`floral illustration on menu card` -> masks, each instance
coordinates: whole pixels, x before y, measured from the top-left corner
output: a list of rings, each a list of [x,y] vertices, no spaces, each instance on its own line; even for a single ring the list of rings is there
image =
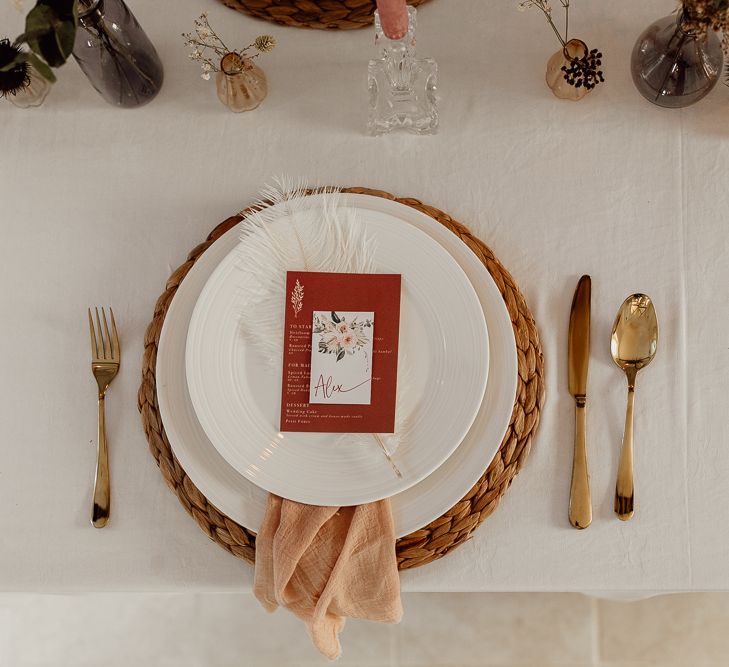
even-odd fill
[[[345,316],[340,317],[336,312],[332,311],[326,318],[319,313],[315,313],[313,333],[319,335],[318,344],[318,352],[324,354],[335,354],[337,362],[341,361],[348,354],[352,355],[365,348],[370,342],[367,330],[372,328],[372,320],[368,318],[361,320],[355,315],[351,321],[347,322]]]
[[[291,297],[291,303],[296,319],[303,306],[304,288],[301,284],[297,278]]]

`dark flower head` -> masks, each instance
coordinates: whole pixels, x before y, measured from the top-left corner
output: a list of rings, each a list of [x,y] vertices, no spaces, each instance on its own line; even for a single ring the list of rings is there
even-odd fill
[[[581,58],[570,58],[569,66],[565,65],[561,69],[564,74],[564,78],[568,84],[580,89],[583,85],[587,90],[591,90],[600,83],[604,81],[604,74],[600,67],[602,63],[602,53],[596,49],[592,49],[586,55]]]
[[[18,57],[22,55],[21,49],[16,45],[11,43],[9,39],[2,39],[0,42],[0,97],[4,97],[8,95],[15,95],[29,85],[31,80],[30,78],[29,63],[25,60],[18,60]]]

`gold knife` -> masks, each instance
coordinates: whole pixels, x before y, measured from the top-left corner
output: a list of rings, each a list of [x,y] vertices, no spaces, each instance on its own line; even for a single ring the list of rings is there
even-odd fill
[[[570,317],[568,341],[569,389],[575,400],[576,407],[575,418],[575,434],[574,453],[569,508],[569,519],[571,524],[578,529],[583,529],[590,525],[592,518],[592,512],[586,446],[586,408],[590,337],[591,279],[589,275],[583,275],[579,280],[573,299]]]

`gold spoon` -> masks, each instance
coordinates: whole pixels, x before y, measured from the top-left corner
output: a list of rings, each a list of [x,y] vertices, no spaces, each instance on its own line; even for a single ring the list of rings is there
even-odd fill
[[[644,294],[633,294],[625,300],[619,310],[614,323],[611,336],[611,351],[614,362],[626,373],[628,385],[628,395],[625,427],[618,471],[614,509],[620,519],[627,522],[634,514],[633,448],[633,414],[635,381],[637,372],[649,364],[655,356],[659,337],[658,324],[654,306],[650,298]]]

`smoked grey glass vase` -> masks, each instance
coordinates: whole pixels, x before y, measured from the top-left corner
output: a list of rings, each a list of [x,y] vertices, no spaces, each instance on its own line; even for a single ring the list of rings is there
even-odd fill
[[[686,26],[683,11],[663,18],[650,25],[639,37],[632,52],[631,69],[634,83],[640,93],[649,101],[659,106],[671,108],[686,107],[699,101],[713,89],[722,73],[723,57],[720,41],[712,29],[707,32],[692,30]]]
[[[152,100],[160,90],[163,82],[163,66],[153,45],[123,0],[77,0],[78,14],[78,25],[73,53],[75,59],[94,87],[108,103],[121,107],[130,108],[142,106]]]

